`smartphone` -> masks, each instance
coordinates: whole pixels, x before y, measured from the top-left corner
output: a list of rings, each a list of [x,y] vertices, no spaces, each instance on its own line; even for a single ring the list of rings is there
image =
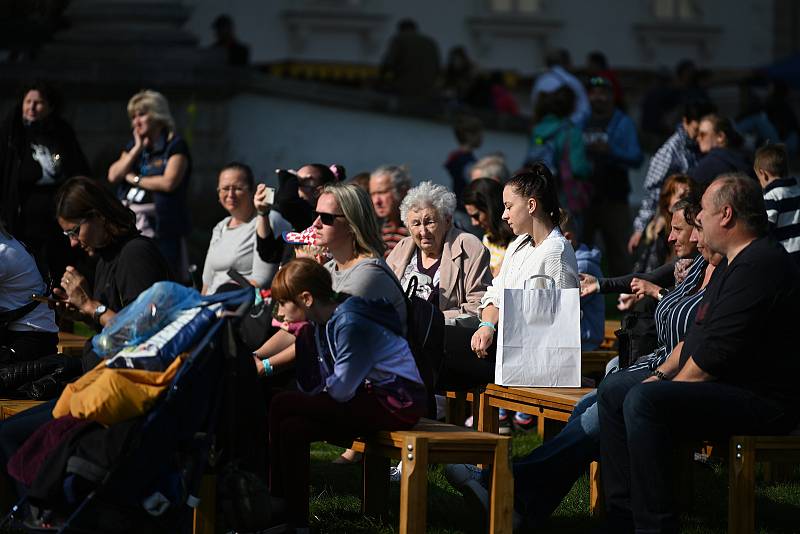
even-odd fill
[[[285,169],[276,169],[275,171],[276,175],[277,173],[279,186],[282,186],[289,181],[293,179],[296,180],[297,178],[296,172],[291,170]]]
[[[265,187],[266,195],[265,200],[267,204],[272,205],[274,204],[275,196],[276,189],[273,187],[267,186]]]
[[[53,304],[62,303],[66,302],[66,300],[34,294],[31,296],[31,300],[43,303]]]

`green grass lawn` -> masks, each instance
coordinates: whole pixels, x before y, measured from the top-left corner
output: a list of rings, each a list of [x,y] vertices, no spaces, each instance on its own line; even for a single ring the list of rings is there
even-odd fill
[[[361,465],[340,465],[330,463],[343,449],[322,443],[312,445],[311,527],[322,533],[392,533],[398,529],[399,484],[392,484],[390,496],[391,505],[388,522],[384,523],[362,516],[360,511]],[[686,490],[692,492],[693,502],[691,509],[683,518],[684,532],[694,534],[714,534],[727,532],[727,471],[725,467],[696,464],[693,468],[693,488]],[[428,495],[428,532],[442,534],[484,532],[475,515],[465,506],[460,494],[445,481],[442,465],[430,467]],[[800,533],[800,473],[795,472],[790,482],[778,484],[759,484],[757,488],[757,531],[763,533]],[[588,516],[589,488],[588,477],[584,476],[578,480],[545,529],[537,531],[547,533],[588,532],[600,524]],[[516,458],[525,454],[541,443],[535,434],[514,434],[513,453]]]

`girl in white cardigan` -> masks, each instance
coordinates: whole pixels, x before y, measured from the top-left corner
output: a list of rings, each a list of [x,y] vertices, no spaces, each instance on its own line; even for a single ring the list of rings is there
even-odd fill
[[[480,358],[486,358],[493,343],[502,305],[504,289],[522,289],[524,281],[535,275],[547,275],[553,278],[558,288],[579,288],[576,256],[570,243],[562,234],[558,226],[561,219],[558,196],[555,180],[545,165],[537,163],[529,171],[515,175],[505,186],[503,193],[504,212],[502,216],[517,237],[508,247],[499,274],[488,288],[479,307],[481,320],[479,328],[472,336],[471,349]]]

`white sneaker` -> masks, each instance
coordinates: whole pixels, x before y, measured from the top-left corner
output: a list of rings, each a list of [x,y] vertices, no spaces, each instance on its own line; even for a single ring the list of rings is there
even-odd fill
[[[400,482],[402,477],[402,461],[395,466],[391,466],[389,469],[389,476],[391,482]]]

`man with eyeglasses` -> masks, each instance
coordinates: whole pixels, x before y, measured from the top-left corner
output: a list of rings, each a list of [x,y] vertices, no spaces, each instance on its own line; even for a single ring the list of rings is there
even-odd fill
[[[603,76],[596,76],[589,79],[587,90],[591,108],[591,114],[584,128],[583,136],[587,155],[594,166],[590,181],[593,185],[593,199],[585,214],[583,242],[591,248],[594,243],[595,234],[599,232],[605,245],[605,255],[609,262],[609,273],[612,277],[630,272],[625,237],[630,235],[631,225],[628,198],[630,191],[628,169],[638,167],[642,161],[642,154],[639,144],[635,125],[630,117],[614,105],[612,82]]]

